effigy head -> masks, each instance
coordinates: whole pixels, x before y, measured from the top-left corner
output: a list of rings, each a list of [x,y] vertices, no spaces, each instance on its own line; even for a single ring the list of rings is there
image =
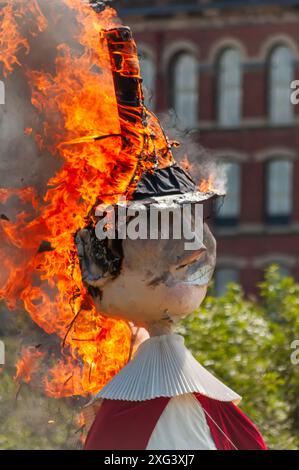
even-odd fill
[[[203,208],[219,195],[215,189],[205,184],[207,175],[202,175],[196,184],[191,175],[175,162],[171,148],[177,146],[177,142],[170,142],[155,115],[144,106],[142,83],[136,45],[129,27],[118,27],[100,33],[103,50],[108,50],[114,84],[121,139],[119,151],[122,164],[114,166],[109,179],[111,192],[98,195],[103,203],[107,196],[125,195],[129,202],[115,201],[113,207],[97,209],[88,226],[76,234],[76,242],[83,280],[93,298],[96,308],[102,315],[123,319],[145,327],[155,334],[169,330],[178,320],[191,313],[199,306],[205,296],[215,265],[216,257],[216,243],[206,223]],[[159,212],[158,222],[152,222],[154,212]],[[118,181],[126,179],[127,184],[118,188]],[[118,229],[110,235],[110,225]],[[121,215],[123,206],[129,211]],[[174,213],[169,218],[169,211]]]
[[[85,228],[77,233],[76,240],[83,280],[87,286],[97,309],[102,315],[126,320],[147,328],[153,334],[162,334],[171,329],[179,320],[193,312],[203,301],[216,264],[216,242],[207,224],[203,219],[203,205],[197,202],[182,204],[168,200],[166,205],[164,200],[157,203],[153,202],[149,205],[139,202],[131,204],[126,213],[125,220],[126,235],[123,239],[110,237],[106,234],[106,238],[94,227]],[[147,227],[141,227],[143,222]],[[138,235],[135,229],[138,225]]]

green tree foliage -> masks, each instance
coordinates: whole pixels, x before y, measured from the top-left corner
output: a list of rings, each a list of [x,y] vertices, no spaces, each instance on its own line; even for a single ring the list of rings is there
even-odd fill
[[[260,429],[269,447],[273,449],[299,449],[299,364],[292,363],[291,354],[295,352],[291,347],[294,340],[299,340],[299,285],[291,278],[281,278],[277,269],[273,267],[266,273],[264,281],[260,285],[257,299],[247,299],[238,285],[231,285],[226,295],[220,298],[208,297],[197,313],[183,321],[180,328],[186,339],[186,344],[201,363],[224,382],[243,397],[241,407]],[[0,449],[69,449],[75,447],[78,425],[75,418],[78,414],[78,406],[75,400],[56,400],[45,397],[42,392],[23,384],[16,401],[17,386],[13,378],[15,372],[14,365],[22,338],[34,335],[36,330],[20,319],[7,329],[10,317],[6,316],[2,322],[0,312],[0,339],[5,338],[7,358],[5,367],[0,374]]]
[[[276,267],[272,267],[266,272],[264,281],[260,285],[258,299],[246,299],[240,287],[236,285],[230,285],[226,295],[220,298],[208,297],[197,313],[183,321],[181,329],[185,337],[187,345],[199,361],[220,379],[243,397],[241,407],[261,430],[269,447],[275,449],[299,449],[299,365],[291,362],[291,354],[295,352],[291,347],[294,340],[299,340],[299,285],[291,278],[281,278]]]
[[[0,449],[18,450],[23,449],[70,449],[78,446],[79,434],[75,432],[79,429],[78,419],[78,407],[75,399],[61,400],[46,397],[43,393],[41,383],[34,387],[25,383],[20,386],[14,379],[16,371],[15,366],[24,338],[34,341],[37,329],[23,314],[17,315],[12,312],[7,312],[4,306],[0,307],[0,338],[5,344],[5,365],[0,367]]]

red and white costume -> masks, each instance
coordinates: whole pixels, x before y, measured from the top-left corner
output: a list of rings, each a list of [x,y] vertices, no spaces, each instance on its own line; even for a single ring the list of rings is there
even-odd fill
[[[198,363],[184,345],[183,338],[178,335],[172,334],[150,338],[140,346],[133,360],[112,379],[96,397],[104,399],[88,435],[85,446],[86,450],[100,449],[105,450],[137,450],[141,449],[158,450],[265,450],[266,446],[259,431],[236,405],[242,398],[223,384]]]

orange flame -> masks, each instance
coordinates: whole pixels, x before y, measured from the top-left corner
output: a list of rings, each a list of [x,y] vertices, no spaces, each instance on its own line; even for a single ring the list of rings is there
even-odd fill
[[[214,175],[210,175],[207,180],[203,179],[199,185],[199,191],[204,192],[210,192],[214,190],[214,186],[215,178],[212,176]]]
[[[35,349],[31,348],[27,348],[22,351],[22,356],[17,363],[16,368],[16,373],[15,380],[21,383],[29,383],[31,380],[33,375],[37,372],[39,365],[39,360],[43,357],[44,353]]]
[[[8,306],[14,309],[20,300],[36,324],[49,334],[54,333],[65,341],[61,359],[49,371],[44,380],[44,386],[47,393],[52,396],[84,395],[99,390],[125,365],[129,357],[131,333],[128,325],[124,322],[102,318],[90,303],[86,290],[82,283],[73,237],[74,233],[86,224],[86,216],[94,205],[99,194],[122,192],[130,181],[135,163],[136,155],[122,154],[118,113],[107,49],[100,47],[99,34],[102,29],[117,25],[115,11],[109,8],[99,15],[78,0],[61,0],[76,13],[81,32],[76,39],[82,51],[75,53],[65,44],[60,44],[53,74],[31,69],[18,58],[23,50],[30,55],[30,42],[21,35],[20,21],[26,15],[31,20],[30,35],[36,35],[47,27],[47,22],[35,1],[30,2],[25,1],[9,1],[1,12],[0,43],[0,61],[7,76],[17,67],[21,65],[32,92],[32,104],[44,118],[42,133],[27,127],[24,134],[34,135],[39,147],[50,150],[53,155],[59,154],[65,165],[48,181],[48,191],[41,202],[31,187],[19,191],[0,189],[0,201],[5,204],[11,196],[17,196],[24,207],[14,222],[3,220],[0,228],[3,241],[0,248],[2,264],[0,297],[5,298]],[[17,377],[27,382],[36,368],[25,351],[23,357],[18,364]],[[117,180],[111,178],[112,170],[119,165],[122,171]],[[103,142],[93,137],[109,133],[116,136]],[[50,247],[47,251],[39,249],[44,240]],[[29,201],[34,211],[26,209]]]
[[[21,65],[17,56],[21,50],[27,54],[29,53],[29,43],[27,39],[23,37],[20,31],[20,24],[25,15],[28,19],[28,24],[30,28],[30,34],[34,37],[40,32],[44,31],[47,25],[46,20],[42,14],[36,0],[33,0],[29,2],[17,2],[17,8],[15,0],[6,0],[6,6],[1,8],[0,13],[0,61],[3,65],[4,77],[11,73],[16,65],[20,66]]]
[[[190,172],[192,169],[192,165],[188,158],[188,157],[185,153],[180,163],[181,166],[185,171]]]

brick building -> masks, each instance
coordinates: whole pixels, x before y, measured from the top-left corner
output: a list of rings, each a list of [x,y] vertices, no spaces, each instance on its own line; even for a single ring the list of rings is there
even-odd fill
[[[261,280],[264,268],[275,261],[284,273],[290,273],[299,278],[299,106],[291,103],[291,83],[299,78],[299,0],[266,1],[216,0],[121,0],[115,2],[124,21],[132,27],[140,49],[143,75],[147,89],[150,106],[158,113],[174,108],[178,121],[189,131],[197,132],[200,143],[215,153],[227,167],[229,193],[215,221],[215,227],[218,243],[218,265],[216,275],[216,288],[220,294],[230,280],[240,281],[247,292],[254,292],[256,284]]]

